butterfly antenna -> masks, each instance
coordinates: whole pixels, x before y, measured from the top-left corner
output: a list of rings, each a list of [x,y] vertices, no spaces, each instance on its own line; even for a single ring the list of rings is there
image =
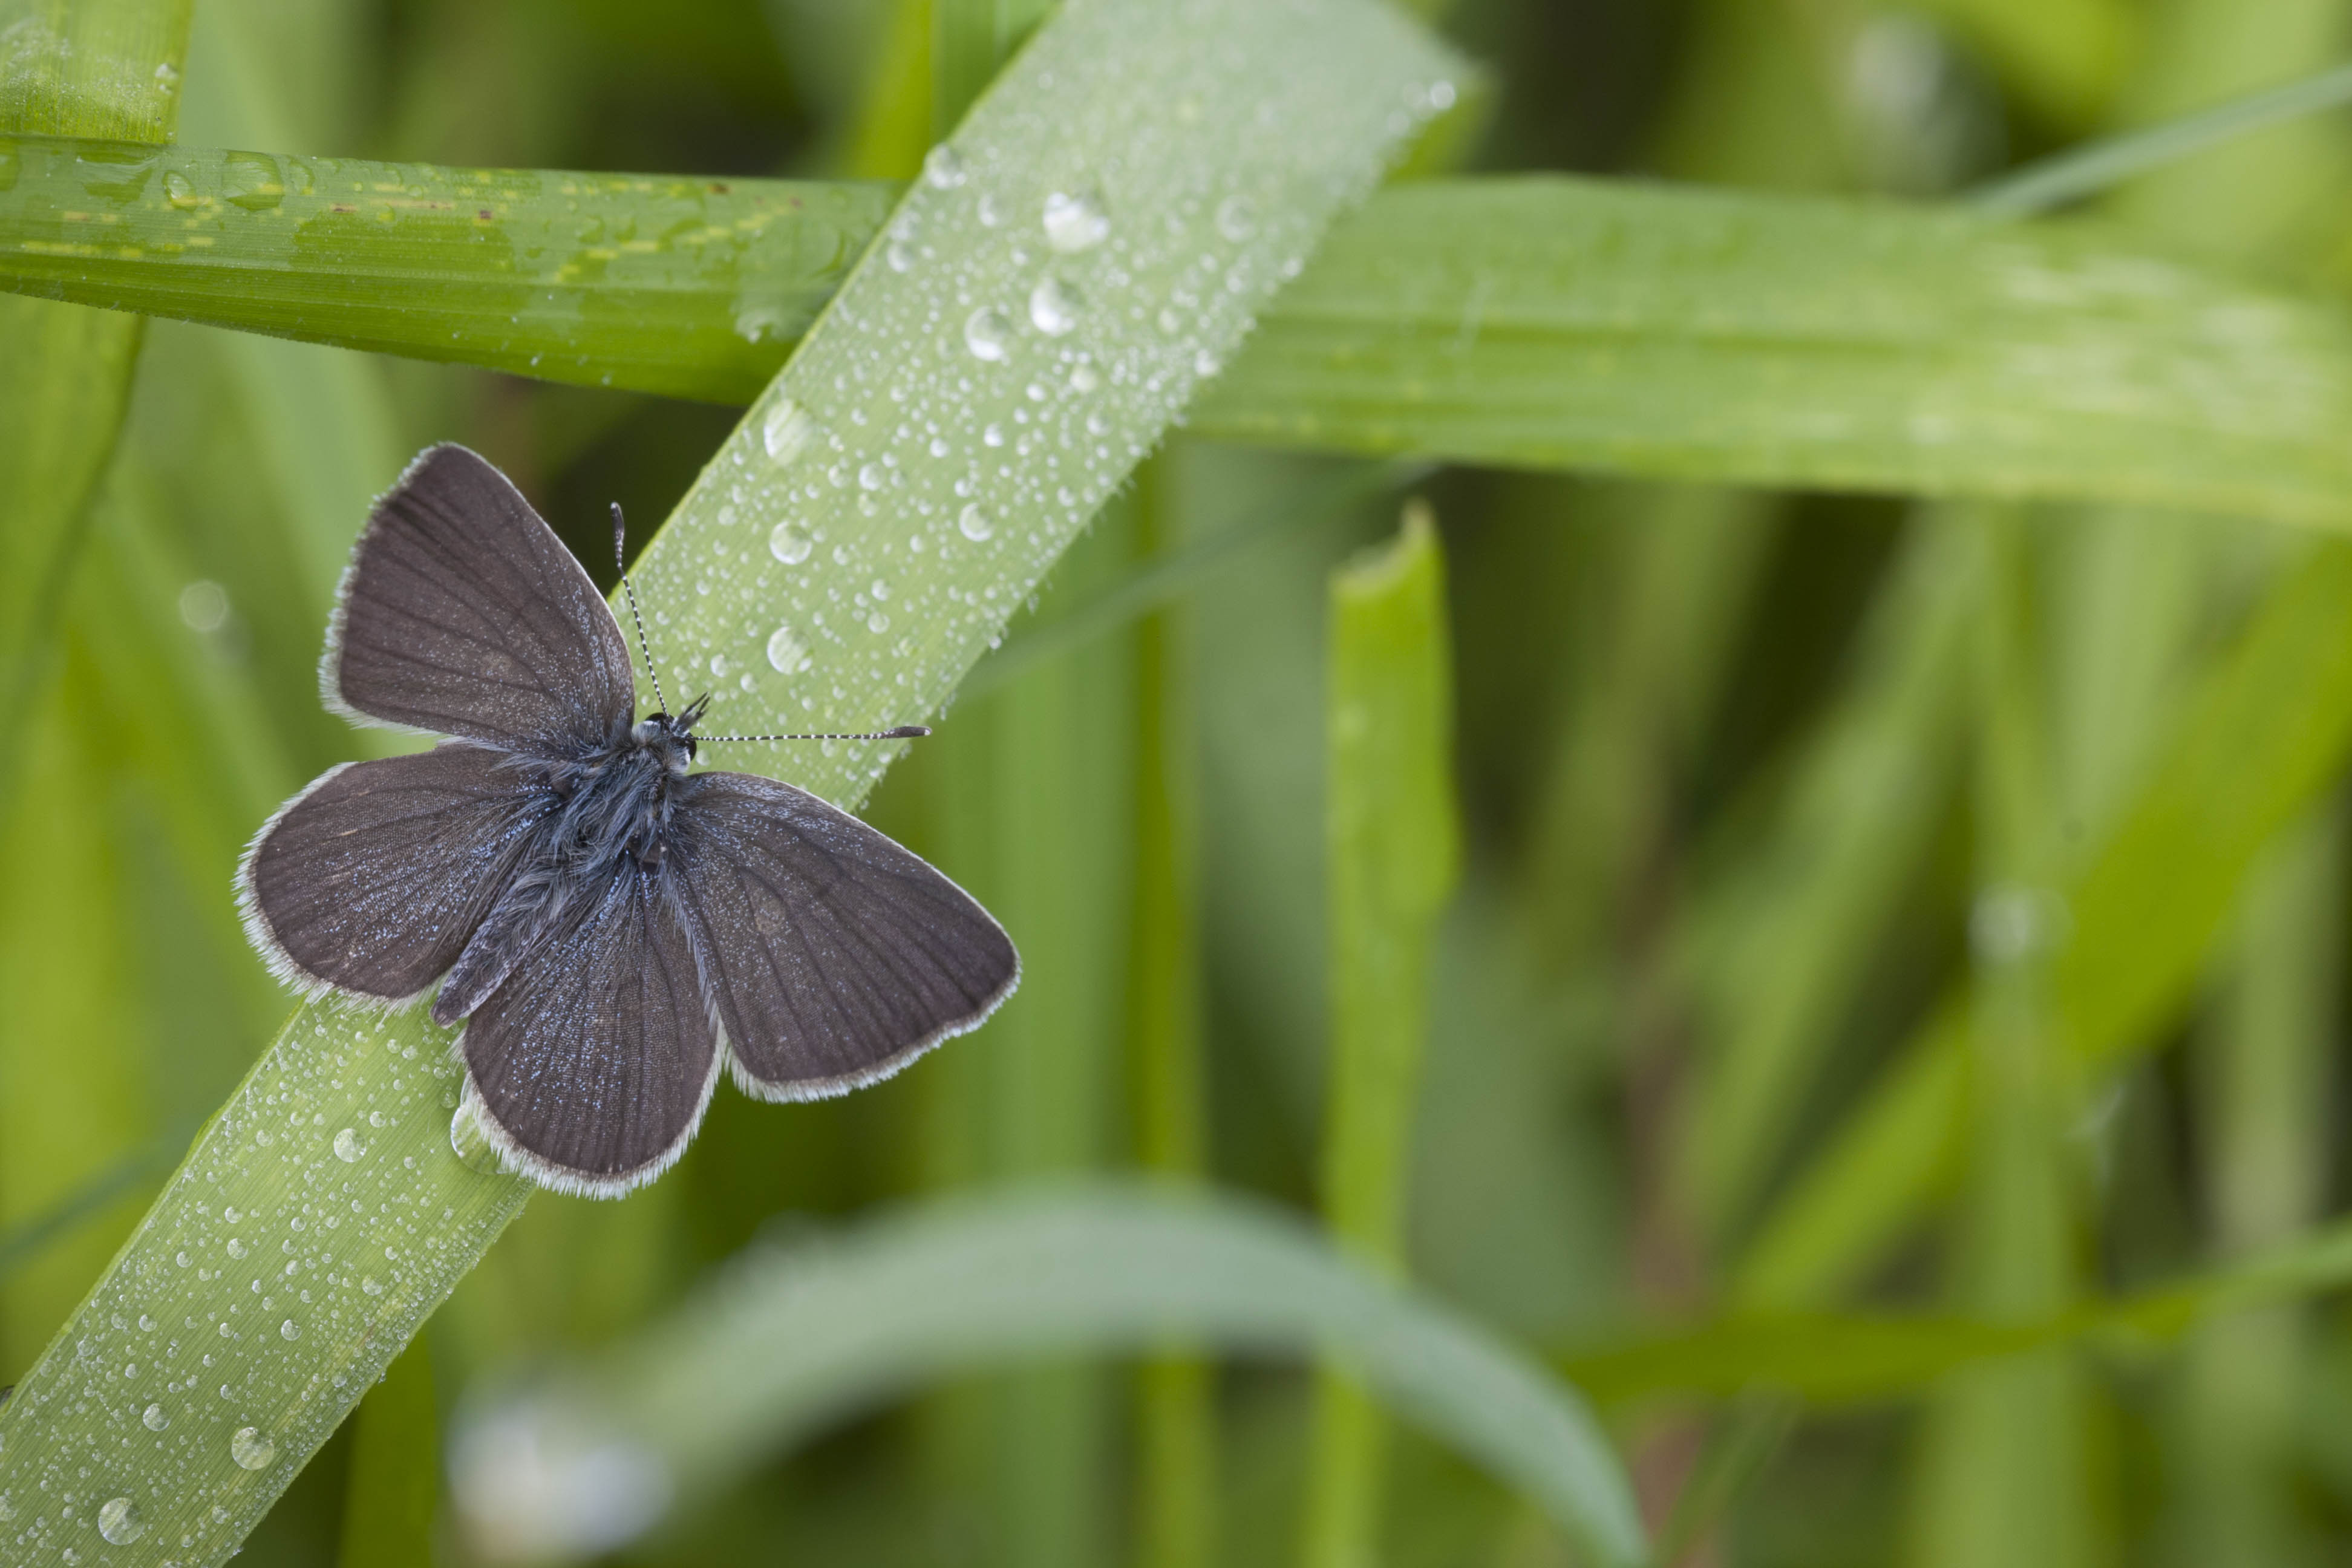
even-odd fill
[[[702,742],[772,742],[775,741],[911,739],[927,737],[932,732],[929,727],[910,724],[877,732],[843,733],[776,734],[742,736],[698,735],[696,739]]]
[[[658,710],[667,713],[668,706],[661,689],[657,672],[650,655],[649,645],[634,590],[625,570],[625,522],[622,506],[616,501],[612,504],[616,567],[631,610],[645,664],[656,693]]]

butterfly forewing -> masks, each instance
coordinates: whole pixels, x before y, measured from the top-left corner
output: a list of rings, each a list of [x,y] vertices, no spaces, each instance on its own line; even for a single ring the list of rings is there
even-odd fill
[[[425,753],[346,764],[324,775],[288,805],[256,838],[239,872],[248,926],[266,954],[291,978],[389,1000],[415,996],[449,967],[522,858],[553,804],[546,792],[528,790],[493,750],[452,742]]]
[[[632,858],[611,869],[575,922],[534,948],[467,1020],[459,1046],[489,1128],[543,1184],[586,1193],[614,1194],[649,1179],[676,1160],[698,1121],[716,1079],[718,1044],[688,939],[660,883],[665,872],[645,870]]]
[[[672,858],[684,913],[744,1089],[769,1099],[805,1099],[837,1093],[886,1075],[938,1041],[977,1026],[1013,987],[1019,963],[1009,937],[976,901],[929,864],[858,820],[788,784],[751,775],[712,772],[688,779],[674,822]]]
[[[359,716],[544,755],[571,756],[604,742],[634,715],[634,688],[627,647],[611,612],[583,569],[514,486],[484,459],[462,447],[444,444],[426,450],[375,505],[344,581],[322,677],[329,702]]]

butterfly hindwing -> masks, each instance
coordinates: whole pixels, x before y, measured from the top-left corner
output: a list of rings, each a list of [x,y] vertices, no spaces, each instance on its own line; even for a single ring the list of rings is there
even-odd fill
[[[539,755],[570,756],[609,742],[633,715],[635,696],[627,646],[606,604],[581,566],[514,486],[487,461],[464,447],[442,444],[422,454],[375,505],[343,581],[321,674],[328,705],[351,716],[478,741]]]
[[[569,1191],[610,1196],[650,1179],[677,1160],[699,1120],[716,1080],[719,1040],[698,982],[693,952],[663,883],[666,874],[625,858],[611,868],[572,921],[540,942],[468,1018],[459,1044],[480,1112],[490,1132],[541,1184]]]
[[[753,775],[709,772],[685,780],[674,822],[672,853],[681,903],[741,1087],[762,1099],[798,1100],[837,1094],[891,1073],[931,1045],[977,1026],[1010,992],[1018,979],[1018,955],[1002,926],[948,878],[866,824],[796,788]]]
[[[546,793],[526,790],[497,751],[452,742],[425,753],[344,764],[321,776],[266,825],[246,853],[237,879],[248,929],[266,957],[289,980],[392,1001],[415,996],[449,967],[514,871],[552,805]]]

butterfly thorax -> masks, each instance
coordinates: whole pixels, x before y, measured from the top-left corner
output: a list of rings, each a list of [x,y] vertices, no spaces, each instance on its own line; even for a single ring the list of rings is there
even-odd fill
[[[559,935],[592,910],[611,878],[627,868],[658,879],[671,853],[671,820],[695,753],[691,709],[679,717],[658,713],[616,734],[609,743],[577,758],[526,763],[550,805],[512,877],[452,969],[433,1010],[437,1020],[452,1024],[489,994],[525,954]]]

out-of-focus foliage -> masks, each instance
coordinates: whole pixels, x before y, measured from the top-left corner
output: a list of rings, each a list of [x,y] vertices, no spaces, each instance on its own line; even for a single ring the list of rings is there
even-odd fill
[[[2068,216],[2011,228],[1963,199],[2005,169],[2329,68],[2352,52],[2352,0],[1786,5],[1757,0],[1465,0],[1414,8],[1487,70],[1394,184],[1342,224],[1166,445],[1058,564],[986,684],[884,784],[870,814],[996,906],[1032,960],[1023,1008],[878,1089],[825,1105],[754,1108],[726,1093],[677,1173],[617,1205],[536,1197],[250,1539],[246,1563],[477,1561],[436,1482],[437,1434],[551,1363],[727,1381],[693,1330],[793,1257],[827,1281],[824,1229],[878,1205],[1141,1170],[1364,1223],[1328,1182],[1326,1043],[1350,1037],[1335,853],[1331,574],[1395,526],[1399,485],[1434,502],[1450,669],[1462,871],[1395,1027],[1419,1052],[1409,1139],[1363,1180],[1403,1184],[1395,1260],[1444,1314],[1484,1322],[1592,1395],[1654,1533],[1725,1564],[2309,1563],[2352,1541],[2352,1340],[2342,1319],[2343,779],[2352,747],[2352,487],[2339,416],[2352,384],[2352,117],[2315,112],[2138,174]],[[946,135],[1049,6],[992,0],[730,0],[482,5],[450,0],[0,2],[0,135],[186,145],[95,157],[0,141],[0,232],[20,287],[425,357],[405,360],[24,298],[0,298],[0,1383],[27,1369],[289,1011],[243,945],[226,891],[237,847],[281,797],[364,741],[318,710],[313,662],[333,578],[368,500],[425,440],[465,440],[512,473],[604,582],[604,505],[665,516],[733,427],[730,410],[651,393],[753,396]],[[776,1451],[736,1451],[619,1562],[1271,1564],[1333,1548],[1307,1524],[1314,1467],[1336,1462],[1307,1372],[1222,1360],[1215,1323],[1182,1316],[1139,1374],[1075,1359],[981,1373],[932,1344],[919,1394]],[[1419,1430],[1337,1461],[1381,1561],[1525,1568],[1574,1560],[1554,1517]],[[538,233],[614,253],[588,276],[482,266]],[[425,180],[433,168],[596,171],[582,189]],[[772,213],[770,181],[817,181],[822,224]],[[296,164],[373,184],[346,215]],[[160,1562],[175,1548],[152,1533],[85,1561]],[[920,1222],[956,1258],[957,1208]]]

